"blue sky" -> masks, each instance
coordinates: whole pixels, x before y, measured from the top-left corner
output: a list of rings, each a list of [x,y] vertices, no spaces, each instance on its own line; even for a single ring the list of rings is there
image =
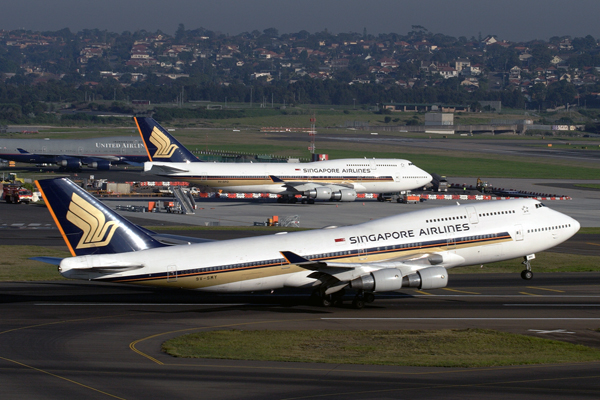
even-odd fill
[[[306,30],[312,33],[326,29],[333,33],[346,32],[363,32],[364,27],[371,34],[394,32],[402,35],[410,31],[412,25],[420,25],[435,33],[441,33],[455,37],[464,36],[468,38],[496,34],[499,38],[513,41],[546,40],[553,36],[581,37],[589,35],[600,39],[600,0],[510,0],[491,1],[479,0],[308,0],[71,0],[13,0],[0,6],[0,29],[57,30],[67,27],[74,31],[97,28],[118,33],[143,29],[154,32],[159,29],[172,35],[181,22],[187,29],[204,28],[234,35],[245,31],[262,30],[273,27],[284,33]]]

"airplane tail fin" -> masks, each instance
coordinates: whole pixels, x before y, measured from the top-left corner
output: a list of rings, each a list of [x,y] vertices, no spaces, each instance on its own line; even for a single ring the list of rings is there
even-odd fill
[[[134,117],[137,126],[147,151],[148,155],[150,161],[181,162],[200,162],[200,160],[195,156],[172,136],[152,118],[144,117]]]
[[[146,232],[113,211],[67,178],[56,178],[54,179],[40,180],[35,182],[72,255],[77,256],[97,254],[109,254],[136,251],[166,246],[153,238]]]

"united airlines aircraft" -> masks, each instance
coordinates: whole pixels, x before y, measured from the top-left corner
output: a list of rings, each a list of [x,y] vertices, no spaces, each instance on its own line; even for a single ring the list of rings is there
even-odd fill
[[[399,192],[423,187],[431,181],[431,175],[404,159],[345,159],[303,163],[220,163],[202,162],[183,146],[152,118],[134,117],[135,121],[146,147],[150,161],[143,164],[146,173],[187,181],[195,185],[235,193],[267,193],[280,194],[279,200],[283,202],[296,202],[299,194],[303,203],[314,203],[314,199],[323,200],[354,201],[358,193],[378,193]]]
[[[121,164],[140,165],[148,159],[143,143],[138,137],[114,137],[82,139],[0,139],[0,159],[4,159],[17,162],[40,164],[51,164],[56,165],[65,170],[74,171],[80,170],[83,165],[100,170],[109,170],[111,166]]]
[[[445,287],[448,282],[448,269],[523,257],[526,268],[521,274],[524,279],[532,279],[531,262],[537,252],[547,250],[567,240],[579,230],[580,224],[574,219],[549,208],[537,200],[522,199],[449,206],[411,212],[351,226],[228,240],[170,246],[154,237],[152,233],[131,223],[111,210],[67,178],[36,181],[36,183],[73,256],[62,260],[43,257],[42,261],[58,264],[60,273],[67,278],[188,289],[218,293],[230,293],[303,287],[310,289],[322,305],[327,306],[341,301],[346,289],[356,292],[353,303],[358,309],[375,299],[373,294],[410,288],[425,290]]]

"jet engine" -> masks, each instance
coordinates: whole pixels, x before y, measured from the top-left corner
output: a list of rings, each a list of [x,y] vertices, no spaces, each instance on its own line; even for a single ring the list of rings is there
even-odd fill
[[[359,277],[350,281],[350,288],[357,290],[362,290],[376,292],[395,291],[405,287],[409,287],[421,289],[429,289],[442,288],[447,286],[448,280],[447,270],[442,267],[429,267],[417,271],[411,275],[402,276],[400,270],[393,268],[380,269]]]
[[[351,202],[356,200],[357,194],[355,190],[349,189],[342,189],[342,190],[335,192],[332,193],[331,199],[333,200],[345,202]]]
[[[407,287],[414,287],[420,289],[433,289],[446,287],[448,282],[448,275],[447,270],[443,267],[429,267],[416,271],[416,273],[404,276],[402,280],[402,286]]]
[[[387,268],[374,271],[366,275],[364,275],[350,281],[350,288],[357,290],[363,290],[375,292],[382,292],[399,290],[402,286],[402,275],[399,269],[393,268]]]
[[[105,171],[106,170],[110,170],[111,165],[110,161],[101,160],[99,161],[95,161],[88,164],[89,167],[92,168]]]
[[[70,158],[59,161],[57,164],[61,167],[67,170],[77,170],[81,169],[81,165],[82,165],[79,159],[73,158]]]
[[[326,187],[318,187],[304,192],[304,195],[308,197],[309,198],[323,200],[327,200],[331,199],[332,195],[332,191],[330,188]]]

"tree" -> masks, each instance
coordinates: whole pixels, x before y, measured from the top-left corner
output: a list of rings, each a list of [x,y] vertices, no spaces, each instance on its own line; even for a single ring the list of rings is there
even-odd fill
[[[279,33],[277,29],[272,27],[264,30],[263,31],[263,32],[265,35],[270,37],[275,38],[279,37]]]
[[[183,43],[185,40],[187,36],[187,32],[186,31],[183,23],[178,24],[178,28],[175,34],[175,40],[179,43]]]

